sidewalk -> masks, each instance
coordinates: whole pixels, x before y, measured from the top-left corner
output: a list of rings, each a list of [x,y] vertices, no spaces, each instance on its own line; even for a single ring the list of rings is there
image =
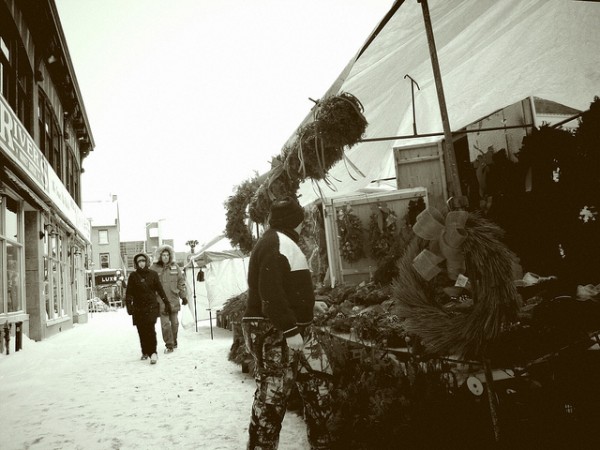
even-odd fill
[[[165,355],[158,322],[159,360],[156,366],[140,359],[139,342],[136,329],[124,309],[94,314],[88,322],[38,343],[24,338],[22,351],[0,356],[0,426],[3,450],[24,449],[184,449],[239,450],[245,448],[247,429],[254,389],[254,379],[226,359],[233,339],[231,332],[213,326],[213,341],[208,322],[200,323],[198,331],[179,329],[179,347],[174,353]],[[289,411],[284,420],[280,444],[282,450],[308,450],[303,419]]]

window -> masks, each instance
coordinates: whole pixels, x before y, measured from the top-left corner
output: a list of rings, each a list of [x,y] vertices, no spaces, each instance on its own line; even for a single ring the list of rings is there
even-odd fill
[[[67,252],[64,249],[66,242],[60,232],[54,233],[46,233],[44,240],[44,292],[46,307],[46,317],[48,320],[57,319],[68,316],[70,311],[66,311],[64,307],[68,307],[67,297],[67,263],[66,256]]]
[[[23,267],[23,241],[21,228],[23,221],[23,214],[20,201],[8,196],[0,196],[0,313],[8,313],[22,311],[24,303],[23,294],[23,276],[24,272]]]
[[[109,268],[110,266],[110,254],[108,253],[102,253],[99,255],[100,259],[100,268],[102,269]]]
[[[109,243],[108,234],[108,230],[99,230],[98,233],[98,243],[101,245],[106,245]]]
[[[6,99],[17,116],[26,129],[31,133],[31,99],[32,71],[25,50],[22,45],[15,27],[9,19],[11,15],[4,14],[0,10],[0,94]]]
[[[39,145],[40,149],[60,179],[65,185],[65,176],[63,168],[63,153],[61,134],[58,124],[51,105],[49,101],[41,89],[39,90],[38,120],[40,132],[40,140]]]

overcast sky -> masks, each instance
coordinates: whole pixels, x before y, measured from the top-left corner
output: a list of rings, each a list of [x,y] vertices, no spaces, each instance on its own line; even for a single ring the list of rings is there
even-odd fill
[[[224,203],[240,183],[270,169],[269,160],[280,152],[283,145],[310,110],[312,103],[309,99],[322,96],[391,7],[393,0],[56,0],[57,6],[96,145],[83,164],[82,187],[84,201],[108,199],[117,194],[119,201],[122,240],[136,240],[145,238],[145,223],[164,219],[165,237],[175,239],[175,250],[186,250],[185,242],[191,238],[206,243],[225,229]]]

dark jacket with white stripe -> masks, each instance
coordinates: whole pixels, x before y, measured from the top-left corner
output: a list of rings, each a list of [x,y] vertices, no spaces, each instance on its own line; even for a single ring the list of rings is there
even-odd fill
[[[311,324],[313,317],[313,309],[315,301],[312,281],[306,258],[297,244],[299,237],[294,230],[279,230],[272,228],[265,232],[254,247],[250,258],[248,278],[249,294],[246,311],[244,317],[264,317],[269,319],[277,329],[284,333],[285,337],[293,336],[299,332],[298,326]]]

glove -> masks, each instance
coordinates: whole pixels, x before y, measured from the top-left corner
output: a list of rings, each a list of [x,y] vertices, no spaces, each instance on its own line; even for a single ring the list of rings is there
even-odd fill
[[[286,339],[287,346],[294,351],[299,351],[303,349],[304,343],[302,336],[299,333],[287,338]]]
[[[165,302],[167,303],[164,303],[165,307],[164,309],[164,313],[167,315],[171,314],[172,310],[171,306],[169,302]]]
[[[184,306],[188,304],[188,302],[187,298],[183,298],[182,301],[182,305],[184,305]]]

